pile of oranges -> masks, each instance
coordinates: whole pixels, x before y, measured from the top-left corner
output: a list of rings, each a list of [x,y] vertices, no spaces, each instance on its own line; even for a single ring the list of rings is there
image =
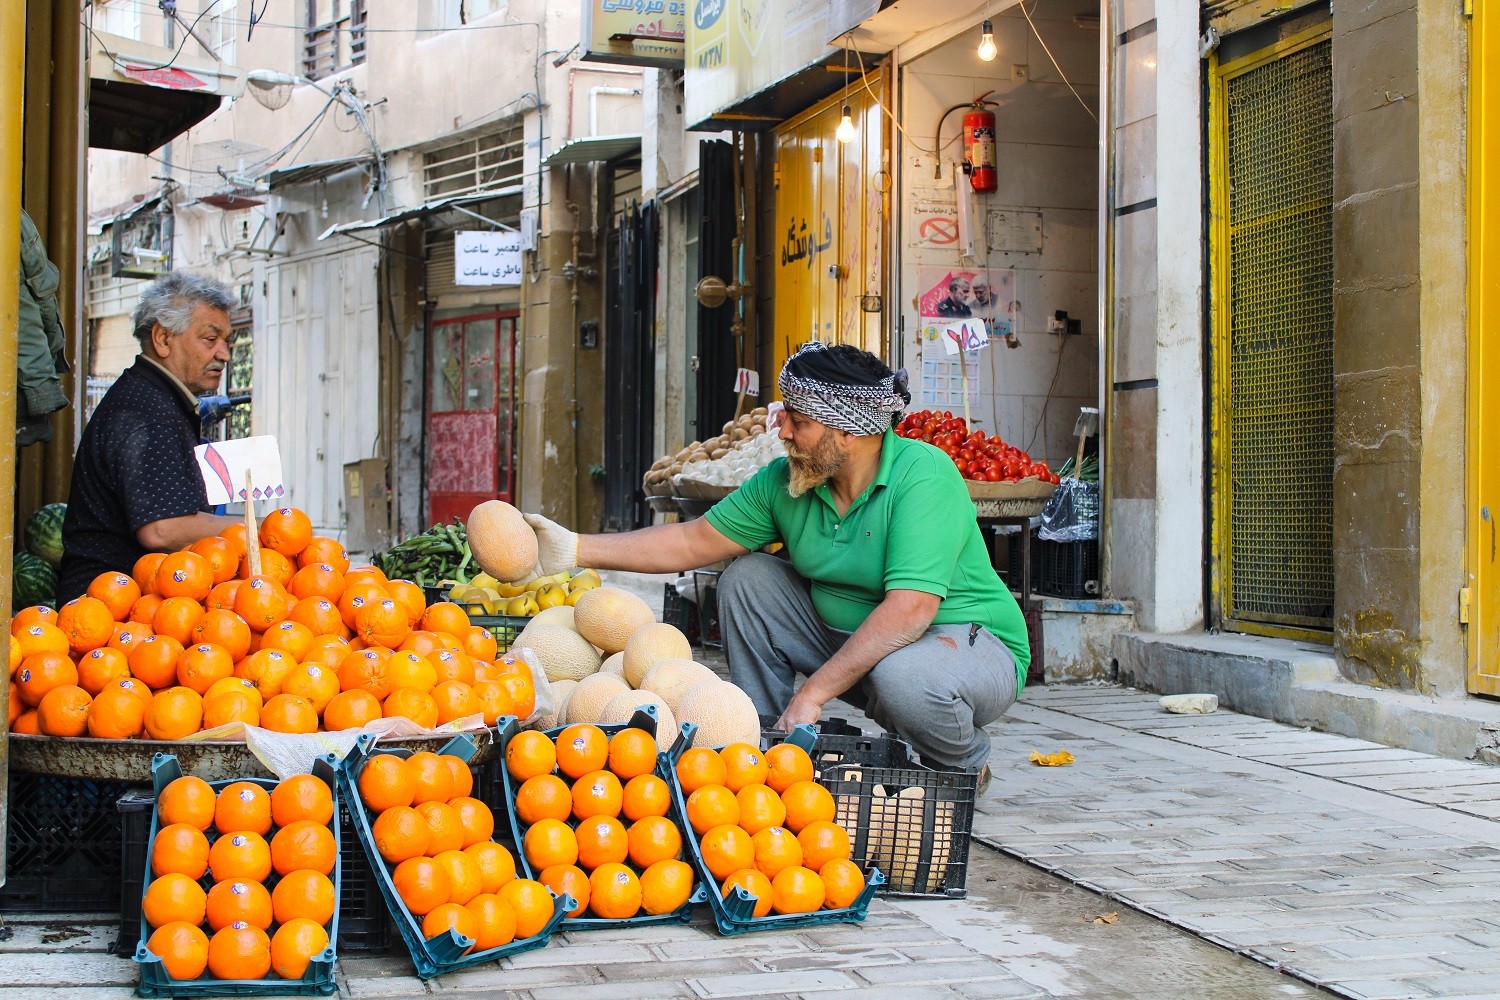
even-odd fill
[[[217,794],[207,782],[192,776],[179,777],[164,787],[156,803],[158,831],[150,847],[150,878],[142,900],[142,916],[152,931],[145,944],[174,980],[185,981],[208,975],[221,980],[262,980],[272,971],[282,979],[301,980],[310,961],[330,946],[328,929],[338,898],[331,878],[338,853],[330,825],[335,805],[329,786],[313,775],[298,775],[279,782],[269,793],[257,782],[229,782]]]
[[[842,909],[853,904],[866,884],[862,870],[851,860],[852,846],[848,833],[834,821],[837,807],[831,794],[814,780],[814,765],[806,752],[792,744],[780,744],[763,753],[750,744],[736,743],[717,751],[706,748],[688,749],[678,760],[675,771],[685,797],[687,819],[698,839],[699,852],[706,868],[720,884],[721,896],[727,897],[737,885],[757,898],[753,915],[810,913],[823,909]]]
[[[485,951],[539,934],[554,915],[554,899],[546,887],[533,880],[517,878],[515,861],[509,850],[491,839],[496,822],[489,807],[473,796],[473,776],[466,762],[457,757],[422,751],[405,758],[389,752],[369,757],[356,780],[363,803],[377,816],[371,827],[374,846],[389,867],[393,887],[411,914],[421,921],[422,936],[431,940],[449,929],[474,940],[468,952]]]
[[[9,718],[12,733],[172,740],[237,721],[288,734],[356,728],[382,717],[402,716],[426,728],[478,714],[491,726],[502,714],[531,715],[536,692],[528,665],[512,657],[497,657],[497,644],[488,630],[472,624],[463,608],[446,602],[427,607],[422,588],[367,566],[352,569],[340,542],[314,534],[307,515],[293,507],[268,513],[259,527],[261,573],[250,575],[244,525],[235,525],[178,552],[145,554],[129,573],[100,574],[83,595],[55,611],[42,605],[21,610],[11,622]]]
[[[613,920],[670,914],[686,904],[695,886],[693,869],[681,859],[684,834],[667,815],[672,797],[668,783],[655,774],[657,747],[655,736],[640,728],[624,727],[609,737],[598,725],[578,724],[563,728],[554,739],[539,731],[523,731],[510,740],[505,753],[505,767],[517,786],[514,813],[524,827],[520,848],[539,880],[559,896],[567,892],[578,904],[567,917],[590,916]]]

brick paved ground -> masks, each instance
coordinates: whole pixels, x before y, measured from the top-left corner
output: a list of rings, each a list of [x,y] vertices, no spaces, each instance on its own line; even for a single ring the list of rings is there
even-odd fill
[[[976,836],[1008,853],[1341,995],[1351,997],[1500,997],[1500,799],[1500,770],[1289,727],[1225,711],[1206,716],[1166,716],[1151,695],[1111,686],[1032,689],[993,731],[995,780],[975,822]],[[1078,757],[1069,768],[1042,768],[1026,763],[1030,751],[1061,748]]]

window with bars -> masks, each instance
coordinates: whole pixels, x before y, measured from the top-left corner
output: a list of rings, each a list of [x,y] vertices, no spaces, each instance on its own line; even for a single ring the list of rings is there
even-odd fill
[[[303,76],[315,80],[365,61],[366,0],[306,0],[306,14],[303,53]]]
[[[226,391],[231,397],[253,396],[253,332],[251,324],[238,324],[232,329],[230,344],[231,356],[229,364]],[[251,437],[251,403],[247,402],[229,409],[222,425],[222,439],[227,440]]]
[[[92,253],[86,274],[85,303],[85,314],[91,320],[132,313],[147,282],[140,279],[112,276],[108,253],[109,241],[107,233],[102,239],[105,252],[102,257]],[[92,243],[100,238],[92,238]]]
[[[524,171],[524,139],[521,118],[513,118],[498,130],[440,147],[425,154],[423,165],[424,201],[476,193],[522,183]]]

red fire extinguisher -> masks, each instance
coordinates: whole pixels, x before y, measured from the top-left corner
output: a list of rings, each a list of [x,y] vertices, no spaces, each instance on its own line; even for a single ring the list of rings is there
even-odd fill
[[[996,127],[995,115],[981,101],[977,101],[963,117],[964,171],[968,174],[972,190],[978,193],[994,192],[997,188]]]

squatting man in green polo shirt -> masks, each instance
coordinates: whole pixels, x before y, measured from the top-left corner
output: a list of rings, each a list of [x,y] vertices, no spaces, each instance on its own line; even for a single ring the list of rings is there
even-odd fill
[[[892,425],[910,400],[903,372],[895,373],[875,356],[851,346],[811,342],[786,361],[777,383],[786,411],[778,431],[787,451],[698,519],[625,533],[580,536],[539,515],[524,515],[538,536],[541,574],[578,566],[654,573],[679,572],[734,558],[719,580],[718,604],[731,678],[780,729],[818,721],[825,704],[839,696],[914,747],[927,765],[978,772],[987,783],[990,742],[982,727],[998,719],[1016,699],[1030,659],[1021,609],[993,569],[964,482],[950,458],[930,444],[897,436]],[[788,559],[756,551],[779,539]]]

